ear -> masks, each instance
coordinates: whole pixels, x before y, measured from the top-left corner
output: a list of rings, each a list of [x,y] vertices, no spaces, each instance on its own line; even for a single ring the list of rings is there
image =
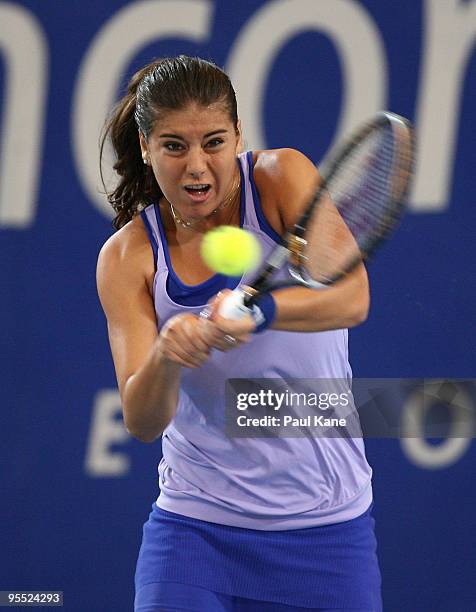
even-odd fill
[[[236,153],[238,154],[242,152],[244,147],[242,131],[241,124],[241,120],[239,119],[237,120],[236,131]]]
[[[148,158],[148,147],[147,142],[143,134],[139,129],[139,134],[140,146],[143,159],[144,158]]]

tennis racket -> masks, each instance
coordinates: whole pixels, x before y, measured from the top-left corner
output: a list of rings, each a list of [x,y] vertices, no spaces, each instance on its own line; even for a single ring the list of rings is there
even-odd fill
[[[414,154],[414,136],[411,124],[404,118],[390,112],[382,111],[364,125],[347,141],[332,151],[320,167],[321,180],[313,197],[296,223],[284,233],[281,243],[270,254],[250,286],[245,289],[238,288],[222,301],[220,315],[229,319],[238,319],[249,313],[259,295],[280,288],[297,285],[320,289],[331,286],[351,271],[361,262],[371,257],[379,246],[387,240],[402,215],[412,173]],[[291,279],[273,282],[273,275],[287,263]]]

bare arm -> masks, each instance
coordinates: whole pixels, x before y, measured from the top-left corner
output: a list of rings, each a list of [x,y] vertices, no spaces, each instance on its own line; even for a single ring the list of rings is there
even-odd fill
[[[362,265],[344,279],[327,289],[317,290],[312,290],[305,287],[294,287],[277,291],[272,295],[275,299],[277,308],[277,316],[271,328],[275,329],[293,331],[321,331],[353,327],[365,321],[368,313],[369,303],[369,291],[367,275],[364,266]]]
[[[273,294],[277,307],[277,315],[272,328],[293,331],[321,331],[355,326],[366,319],[369,306],[369,290],[367,274],[364,265],[362,264],[333,286],[323,290],[317,291],[302,287],[295,287],[278,291]],[[319,175],[313,163],[300,152],[289,149],[281,149],[274,152],[265,152],[258,157],[255,169],[255,175],[263,204],[269,210],[273,208],[279,215],[277,231],[281,233],[296,221],[312,195],[319,181]],[[343,226],[338,238],[344,246],[344,241],[353,239],[342,221]],[[334,206],[330,202],[325,205]]]
[[[154,270],[151,250],[141,220],[137,219],[107,241],[99,256],[97,270],[97,283],[100,299],[107,318],[109,337],[123,409],[125,426],[132,435],[145,442],[151,442],[159,436],[175,414],[178,398],[181,367],[198,367],[208,356],[209,349],[196,331],[197,318],[190,315],[180,315],[168,321],[159,336],[153,302],[149,289]]]

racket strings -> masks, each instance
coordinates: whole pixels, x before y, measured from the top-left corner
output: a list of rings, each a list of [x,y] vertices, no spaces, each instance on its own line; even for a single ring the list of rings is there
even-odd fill
[[[394,170],[395,141],[392,131],[388,129],[374,133],[370,136],[350,154],[344,165],[343,172],[336,173],[328,188],[333,202],[339,211],[343,219],[361,248],[365,248],[367,240],[372,237],[374,231],[384,223],[388,215],[388,206],[392,206],[389,195],[392,191],[392,182]]]
[[[326,183],[326,195],[315,209],[308,223],[306,234],[307,246],[304,253],[306,274],[317,282],[328,284],[338,278],[369,253],[379,238],[383,237],[393,226],[400,209],[396,204],[407,181],[410,169],[411,145],[405,148],[404,133],[398,135],[390,124],[372,131],[352,147]]]

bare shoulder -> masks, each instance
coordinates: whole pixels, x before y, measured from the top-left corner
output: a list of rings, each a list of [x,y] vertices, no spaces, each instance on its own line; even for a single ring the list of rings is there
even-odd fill
[[[254,178],[262,202],[263,208],[268,217],[279,214],[282,227],[277,231],[281,232],[284,228],[294,222],[297,215],[311,196],[319,180],[319,175],[315,166],[309,158],[298,150],[290,148],[280,148],[282,149],[264,150],[254,152]]]
[[[149,243],[147,233],[142,220],[137,216],[129,222],[123,227],[112,235],[108,239],[104,244],[99,254],[99,261],[118,258],[137,257],[145,248]]]
[[[105,242],[99,253],[97,267],[97,278],[98,290],[102,299],[102,293],[112,286],[116,288],[126,288],[132,284],[145,283],[151,286],[154,273],[154,264],[152,251],[145,227],[141,218],[137,216],[114,234]]]
[[[276,149],[255,151],[254,156],[255,172],[267,175],[272,178],[275,177],[283,178],[294,172],[308,172],[315,173],[316,169],[311,160],[299,150],[291,148],[280,148]]]

